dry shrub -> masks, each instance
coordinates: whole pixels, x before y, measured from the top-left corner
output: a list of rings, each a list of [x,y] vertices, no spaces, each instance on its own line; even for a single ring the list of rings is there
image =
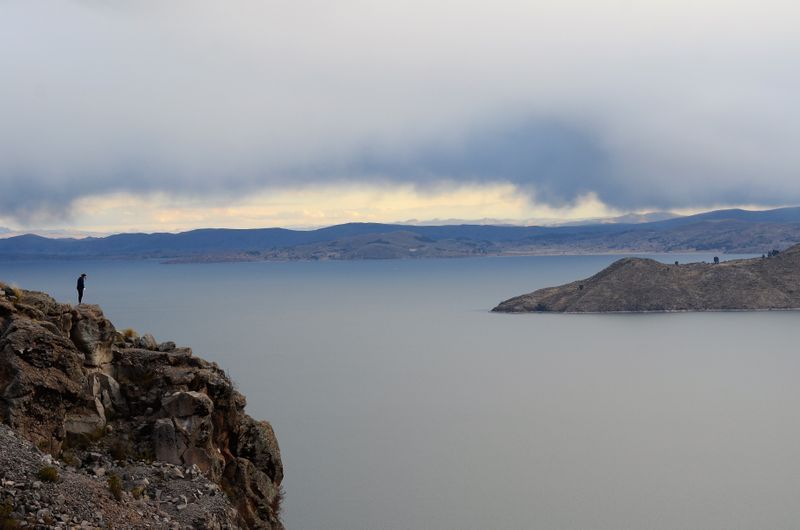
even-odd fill
[[[121,503],[122,500],[122,494],[123,490],[121,478],[115,474],[111,474],[108,479],[108,486],[111,493],[114,499]]]
[[[275,496],[272,500],[270,504],[270,508],[274,516],[277,518],[279,518],[282,507],[282,503],[284,499],[285,495],[285,489],[281,486],[280,486]]]
[[[119,462],[125,462],[130,455],[132,451],[129,443],[123,440],[115,440],[111,445],[109,449],[109,453],[115,460]]]
[[[44,482],[49,482],[53,483],[58,481],[59,477],[58,470],[54,467],[50,466],[46,466],[38,469],[37,475],[40,480]]]
[[[11,517],[13,511],[13,507],[10,501],[8,499],[4,504],[0,505],[0,530],[9,530],[16,529],[20,528],[19,522]]]

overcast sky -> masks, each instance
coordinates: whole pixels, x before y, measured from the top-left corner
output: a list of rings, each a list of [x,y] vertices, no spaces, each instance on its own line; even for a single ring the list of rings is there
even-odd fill
[[[796,1],[572,0],[524,1],[186,0],[0,0],[0,223],[15,227],[38,226],[125,230],[217,226],[315,225],[350,220],[400,221],[410,217],[523,218],[554,215],[564,217],[662,209],[697,209],[731,205],[800,205],[800,8]],[[114,217],[117,207],[134,214]]]

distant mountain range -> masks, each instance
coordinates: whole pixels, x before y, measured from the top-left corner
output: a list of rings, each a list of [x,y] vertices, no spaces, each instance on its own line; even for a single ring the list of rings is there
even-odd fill
[[[658,221],[680,217],[680,215],[670,212],[660,212],[630,213],[618,216],[608,217],[586,218],[568,221],[562,219],[542,218],[533,218],[521,220],[515,219],[508,219],[488,218],[467,220],[451,218],[447,219],[434,219],[422,221],[414,219],[396,224],[402,225],[423,226],[462,225],[477,225],[514,226],[574,226],[596,224],[610,224],[623,223],[628,224]]]
[[[554,226],[573,226],[595,224],[634,224],[663,221],[679,217],[681,216],[671,212],[652,212],[648,213],[631,213],[614,217],[586,219],[576,221],[556,223]]]
[[[155,258],[170,261],[301,260],[334,259],[369,259],[541,254],[659,252],[713,251],[724,253],[761,253],[773,249],[784,249],[800,241],[800,206],[765,211],[721,210],[695,215],[648,222],[632,223],[622,222],[567,226],[449,225],[433,226],[369,223],[352,223],[305,231],[276,228],[254,229],[201,229],[180,233],[134,233],[78,239],[66,238],[49,238],[31,234],[0,239],[0,259]]]
[[[25,231],[23,230],[15,230],[5,227],[0,227],[0,239],[13,237],[23,235],[37,235],[50,238],[68,238],[81,239],[87,237],[103,237],[109,235],[109,233],[84,231],[82,230],[56,230],[38,229]]]

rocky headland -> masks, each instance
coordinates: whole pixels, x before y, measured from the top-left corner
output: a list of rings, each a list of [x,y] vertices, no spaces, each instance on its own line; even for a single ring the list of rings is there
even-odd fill
[[[494,312],[522,313],[533,312],[594,313],[631,312],[757,310],[800,309],[800,245],[796,245],[784,251],[758,258],[711,263],[665,264],[651,259],[633,258],[620,259],[594,276],[560,286],[542,289],[504,301],[494,308]]]
[[[0,528],[200,528],[204,529],[283,528],[279,518],[283,470],[277,441],[269,423],[253,419],[244,412],[246,400],[218,365],[193,356],[192,350],[130,331],[119,332],[96,305],[62,305],[44,293],[21,290],[0,284]]]

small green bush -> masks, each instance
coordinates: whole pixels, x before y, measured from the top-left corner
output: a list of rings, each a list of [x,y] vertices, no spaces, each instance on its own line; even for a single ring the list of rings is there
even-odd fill
[[[38,469],[37,475],[40,480],[44,482],[49,482],[53,483],[58,481],[59,477],[58,470],[54,467],[50,466],[46,466]]]
[[[122,500],[122,494],[123,490],[121,478],[115,474],[111,474],[108,479],[108,486],[111,493],[114,499],[121,503]]]

